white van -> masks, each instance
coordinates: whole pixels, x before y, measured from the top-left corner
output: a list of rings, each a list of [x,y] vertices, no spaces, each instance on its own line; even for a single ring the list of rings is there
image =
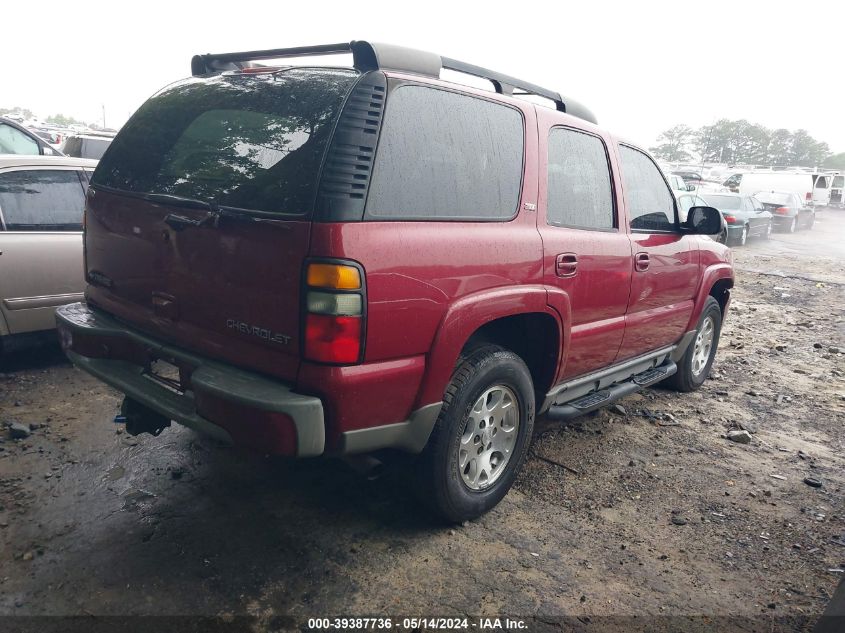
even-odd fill
[[[734,174],[722,184],[738,194],[750,196],[760,191],[776,191],[793,192],[799,195],[801,200],[816,207],[823,207],[828,205],[830,200],[830,187],[832,179],[830,175],[822,175],[808,172],[764,171],[753,171]]]

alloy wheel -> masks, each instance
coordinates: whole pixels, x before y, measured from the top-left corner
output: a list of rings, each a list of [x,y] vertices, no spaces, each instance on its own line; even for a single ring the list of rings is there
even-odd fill
[[[715,326],[712,316],[708,316],[702,324],[695,341],[692,359],[692,374],[697,377],[701,375],[708,363],[713,346],[715,331]]]
[[[458,459],[458,470],[462,480],[469,489],[476,491],[484,490],[494,484],[505,471],[515,449],[520,423],[519,405],[515,392],[505,385],[494,385],[482,393],[470,410],[465,428],[460,440]]]

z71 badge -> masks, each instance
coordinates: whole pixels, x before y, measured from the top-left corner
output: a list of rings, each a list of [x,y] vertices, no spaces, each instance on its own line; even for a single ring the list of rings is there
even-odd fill
[[[287,335],[275,332],[267,328],[252,325],[236,319],[228,319],[226,323],[227,328],[235,330],[242,334],[252,335],[270,342],[286,345],[290,343],[291,337]]]

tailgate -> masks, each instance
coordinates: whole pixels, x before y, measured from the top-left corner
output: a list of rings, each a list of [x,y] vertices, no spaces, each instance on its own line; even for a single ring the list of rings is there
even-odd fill
[[[289,68],[256,74],[235,73],[190,79],[173,85],[152,97],[120,131],[94,172],[88,196],[85,243],[89,301],[151,335],[189,350],[294,381],[299,363],[301,269],[309,248],[312,210],[324,154],[343,101],[359,76],[350,70]]]

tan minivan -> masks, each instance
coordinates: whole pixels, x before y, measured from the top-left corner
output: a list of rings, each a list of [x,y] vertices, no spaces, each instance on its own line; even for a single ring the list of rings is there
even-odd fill
[[[81,230],[83,219],[84,196],[88,186],[88,178],[98,161],[77,158],[26,155],[0,155],[0,351],[8,351],[38,334],[55,328],[55,307],[82,300],[84,285]]]

